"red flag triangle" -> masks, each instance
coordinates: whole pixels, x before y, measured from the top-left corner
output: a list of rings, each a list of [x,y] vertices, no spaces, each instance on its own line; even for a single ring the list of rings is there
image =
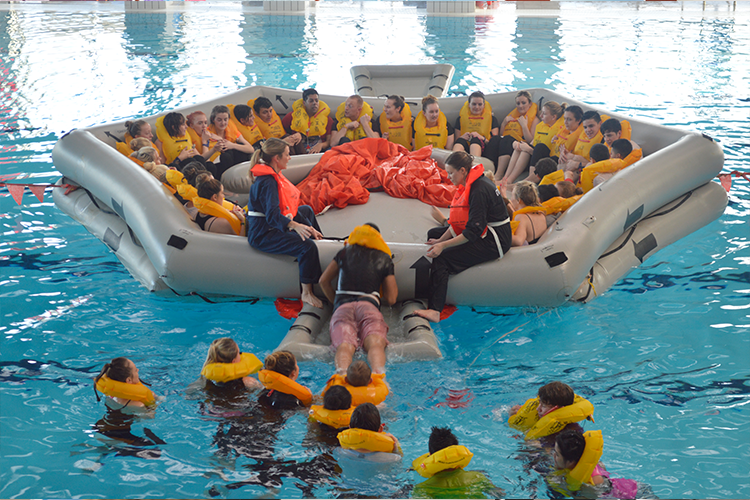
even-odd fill
[[[25,187],[23,185],[11,184],[6,184],[7,187],[14,200],[20,205],[22,204],[22,200]]]
[[[731,174],[723,174],[719,175],[721,185],[724,187],[727,192],[729,192],[731,188],[732,181],[731,176]]]
[[[30,191],[35,195],[40,202],[44,202],[44,195],[45,189],[46,189],[44,185],[33,185],[29,186]]]

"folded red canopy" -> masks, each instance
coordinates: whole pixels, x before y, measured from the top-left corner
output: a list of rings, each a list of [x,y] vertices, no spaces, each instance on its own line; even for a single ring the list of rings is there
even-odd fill
[[[367,138],[337,146],[326,152],[304,181],[299,184],[302,203],[310,205],[317,214],[330,205],[341,209],[350,204],[365,204],[369,198],[369,189],[382,189],[393,197],[418,199],[428,204],[443,207],[449,207],[456,187],[449,181],[446,173],[430,157],[433,147],[427,146],[411,153],[402,146],[380,138]]]

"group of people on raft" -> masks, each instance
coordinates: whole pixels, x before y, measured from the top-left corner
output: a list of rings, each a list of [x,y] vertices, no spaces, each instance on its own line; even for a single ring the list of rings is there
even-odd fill
[[[373,372],[365,361],[348,359],[349,365],[332,376],[318,397],[298,381],[300,370],[294,355],[286,351],[272,352],[261,362],[254,354],[242,352],[234,340],[225,336],[212,341],[201,371],[200,386],[214,395],[238,391],[258,394],[257,402],[269,411],[305,409],[312,425],[336,437],[343,456],[353,460],[365,460],[372,464],[400,461],[404,453],[396,436],[385,431],[379,411],[390,392],[383,373]],[[649,490],[635,480],[612,478],[600,461],[603,451],[603,436],[600,430],[584,432],[580,424],[585,420],[593,421],[594,406],[563,382],[555,381],[542,386],[535,397],[509,409],[509,427],[521,432],[539,457],[534,468],[546,476],[551,488],[565,495],[585,494],[587,498],[610,498],[631,499],[649,497]],[[412,460],[412,468],[427,480],[415,486],[411,493],[413,498],[483,498],[485,494],[498,498],[505,496],[482,472],[466,470],[473,457],[472,451],[461,445],[449,427],[433,427],[429,437],[428,452]],[[94,381],[95,390],[106,395],[107,411],[134,414],[152,410],[159,398],[140,380],[138,369],[130,359],[119,357],[106,364]],[[337,368],[343,365],[337,355]]]
[[[445,304],[449,276],[481,263],[502,258],[512,247],[536,243],[556,217],[596,185],[641,157],[641,149],[630,140],[630,124],[612,118],[604,120],[595,110],[584,113],[580,107],[546,101],[540,114],[528,91],[519,91],[515,99],[516,107],[499,126],[482,92],[472,92],[452,128],[432,95],[422,99],[422,110],[413,120],[408,105],[400,96],[389,96],[378,120],[372,120],[372,108],[358,96],[351,96],[337,108],[335,121],[315,90],[307,88],[293,105],[293,111],[280,120],[269,99],[260,96],[244,105],[214,106],[209,118],[199,110],[185,117],[175,111],[156,120],[157,140],[153,144],[150,125],[142,120],[127,123],[129,143],[119,142],[117,148],[145,167],[176,195],[202,230],[246,236],[251,246],[260,251],[294,256],[298,261],[303,301],[319,308],[324,304],[313,292],[316,284],[326,287],[315,241],[324,238],[312,208],[300,204],[300,192],[280,172],[286,168],[292,154],[321,151],[344,142],[379,136],[408,148],[428,146],[453,149],[444,166],[451,182],[457,187],[448,218],[433,206],[431,215],[443,225],[428,231],[426,255],[432,259],[428,306],[414,313],[436,323]],[[253,181],[246,211],[224,198],[221,174],[236,163],[250,160]],[[479,154],[490,158],[498,166],[493,174],[474,161]],[[527,179],[510,184],[530,163]],[[163,160],[176,168],[170,169],[158,163]],[[369,294],[376,289],[353,291]]]

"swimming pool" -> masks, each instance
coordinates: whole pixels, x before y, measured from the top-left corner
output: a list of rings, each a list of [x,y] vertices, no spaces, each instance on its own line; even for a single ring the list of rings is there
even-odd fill
[[[260,358],[274,348],[289,326],[269,300],[208,303],[198,298],[166,298],[147,294],[99,241],[53,207],[49,191],[41,203],[27,192],[20,207],[1,189],[0,295],[2,299],[0,495],[7,498],[249,497],[349,496],[360,489],[373,496],[404,496],[419,478],[405,466],[425,451],[430,425],[450,425],[475,455],[469,468],[481,470],[510,497],[548,496],[541,474],[529,469],[524,449],[505,423],[507,407],[533,396],[539,385],[560,378],[596,405],[596,428],[605,432],[604,462],[615,475],[643,480],[662,498],[745,498],[750,494],[749,349],[748,184],[735,180],[724,217],[657,254],[591,304],[550,310],[462,308],[436,328],[445,358],[439,362],[391,363],[387,377],[393,389],[383,419],[405,448],[404,465],[379,486],[364,486],[331,471],[324,449],[309,438],[303,414],[292,415],[277,434],[273,449],[275,475],[262,472],[251,455],[230,460],[219,456],[228,424],[184,389],[196,378],[211,339],[228,334]],[[498,91],[544,86],[612,110],[706,133],[719,141],[726,153],[726,170],[748,171],[750,94],[750,7],[720,2],[634,5],[565,2],[556,11],[528,12],[509,4],[475,17],[433,17],[402,3],[321,3],[313,15],[270,16],[237,3],[203,3],[152,14],[123,13],[122,3],[0,5],[1,175],[28,174],[35,183],[57,179],[49,154],[58,137],[72,128],[154,113],[257,83],[301,89],[313,84],[323,92],[345,95],[351,91],[348,69],[353,64],[448,62],[457,67],[451,92]],[[135,422],[132,433],[142,436],[146,426],[168,444],[136,457],[130,447],[91,430],[105,410],[93,397],[90,380],[106,360],[118,355],[132,357],[157,393],[167,396],[153,420]],[[318,391],[330,373],[330,365],[303,363],[301,379]],[[237,433],[253,432],[254,427],[234,427]]]

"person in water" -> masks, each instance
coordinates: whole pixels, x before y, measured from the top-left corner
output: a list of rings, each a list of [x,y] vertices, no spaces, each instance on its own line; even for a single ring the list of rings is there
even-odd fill
[[[242,375],[236,378],[229,378],[225,381],[220,381],[215,379],[211,379],[206,376],[207,370],[211,365],[219,364],[228,365],[239,365],[244,363],[243,356],[237,343],[232,339],[228,337],[222,337],[212,341],[208,351],[207,356],[202,368],[202,376],[206,383],[211,383],[217,386],[222,386],[235,381],[241,382],[244,387],[251,390],[261,388],[262,384],[255,378],[248,375]]]
[[[335,363],[338,373],[344,373],[352,362],[353,355],[358,348],[364,348],[374,373],[385,373],[385,348],[388,344],[387,337],[388,327],[380,311],[381,301],[390,306],[396,301],[398,291],[391,254],[376,225],[368,223],[354,229],[347,240],[348,244],[338,252],[321,276],[319,281],[324,294],[334,306],[330,327],[332,346],[335,350]],[[335,279],[337,284],[336,288],[332,285]]]

